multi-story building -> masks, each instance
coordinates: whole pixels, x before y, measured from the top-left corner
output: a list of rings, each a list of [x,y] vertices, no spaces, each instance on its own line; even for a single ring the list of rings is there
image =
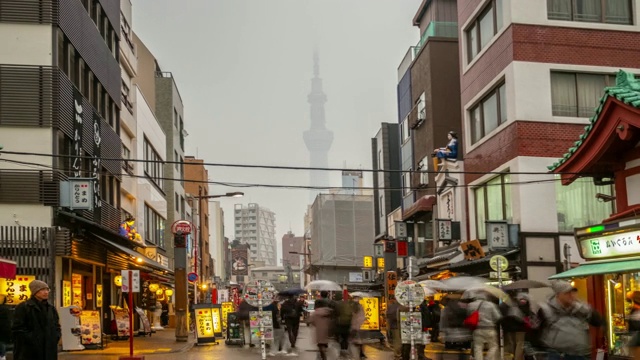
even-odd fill
[[[596,187],[591,180],[579,181],[562,188],[553,175],[547,173],[547,167],[558,160],[584,131],[599,102],[604,86],[613,85],[614,73],[621,68],[636,74],[640,72],[638,42],[640,27],[640,0],[630,0],[599,2],[552,0],[542,2],[494,0],[467,0],[458,2],[458,21],[460,28],[460,81],[465,172],[464,180],[467,186],[469,239],[487,240],[487,221],[503,221],[517,225],[521,261],[535,261],[535,264],[521,264],[522,276],[542,281],[560,269],[558,258],[563,243],[573,243],[572,231],[576,227],[598,223],[612,212],[611,203],[595,201],[595,193],[611,194],[611,185]]]
[[[420,29],[420,41],[415,47],[410,47],[398,69],[399,82],[397,94],[398,98],[398,113],[400,126],[401,160],[403,196],[402,205],[402,220],[411,224],[407,229],[407,236],[416,240],[416,256],[425,256],[433,254],[433,232],[429,226],[438,215],[434,208],[436,201],[436,188],[434,184],[434,167],[431,156],[434,149],[446,145],[448,131],[460,132],[460,112],[451,110],[459,107],[458,34],[456,0],[422,1],[412,23]]]
[[[209,200],[206,198],[209,194],[208,179],[208,172],[204,165],[204,161],[188,155],[185,159],[184,173],[185,187],[189,204],[193,211],[197,226],[198,231],[194,239],[198,247],[197,256],[198,265],[197,272],[201,283],[209,285],[213,280],[214,270],[210,260],[210,239],[209,216]]]
[[[350,273],[358,273],[362,275],[363,257],[372,254],[373,250],[374,227],[373,222],[374,214],[373,196],[363,195],[319,194],[312,206],[310,269],[306,270],[316,279],[322,279],[345,283],[352,277]]]
[[[401,184],[399,142],[400,138],[399,133],[399,124],[387,123],[382,123],[380,129],[372,140],[372,168],[374,171],[373,177],[374,199],[374,214],[375,233],[377,239],[387,235],[387,215],[401,206],[402,195]]]
[[[212,201],[209,203],[210,217],[210,253],[215,261],[214,268],[214,275],[222,279],[227,279],[227,269],[228,259],[226,258],[226,254],[228,246],[225,242],[224,229],[224,212],[220,205],[220,201]]]
[[[287,266],[285,265],[300,267],[300,257],[304,242],[304,237],[296,237],[295,234],[290,231],[286,234],[282,236],[282,255],[281,257],[283,265]]]
[[[120,57],[121,18],[127,18],[128,10],[121,14],[120,0],[86,0],[82,1],[44,1],[32,2],[0,1],[0,43],[4,49],[11,49],[0,54],[0,91],[2,98],[0,109],[0,143],[5,151],[41,154],[37,156],[3,153],[0,162],[0,256],[17,261],[17,274],[45,280],[52,289],[52,303],[57,307],[75,304],[84,309],[100,311],[104,326],[102,332],[107,333],[112,315],[109,306],[118,304],[118,290],[114,282],[121,269],[141,269],[141,277],[150,278],[160,272],[166,276],[172,275],[169,268],[143,256],[135,249],[144,249],[144,245],[121,234],[121,199],[122,163],[119,159],[122,153],[121,126],[122,83]],[[70,182],[74,183],[69,192],[59,190]],[[12,304],[21,301],[20,297],[12,298]],[[130,131],[134,126],[131,121],[126,121]],[[143,308],[142,298],[136,300]],[[123,61],[136,61],[129,57]]]
[[[249,253],[249,264],[256,263],[262,263],[269,266],[275,266],[277,261],[275,230],[275,213],[270,210],[255,203],[249,203],[246,207],[241,204],[236,204],[234,210],[234,219],[235,239],[240,241],[241,244],[250,244]]]

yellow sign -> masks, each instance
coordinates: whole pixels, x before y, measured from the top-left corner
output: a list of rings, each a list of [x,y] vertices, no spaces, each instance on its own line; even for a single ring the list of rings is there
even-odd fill
[[[198,338],[206,338],[214,336],[214,331],[212,315],[212,309],[208,308],[202,309],[195,309],[195,316],[197,335]]]
[[[221,310],[222,309],[217,307],[211,309],[213,328],[214,334],[220,334],[221,336],[222,331]]]
[[[66,307],[71,306],[72,302],[71,293],[71,283],[72,282],[63,280],[62,283],[62,289],[63,307]]]
[[[371,256],[364,256],[363,259],[363,263],[365,268],[372,268],[373,266],[373,257]]]
[[[82,284],[82,275],[78,274],[72,274],[72,280],[71,278],[72,288],[72,305],[75,305],[81,307],[79,308],[83,308]]]
[[[28,285],[31,281],[35,280],[35,276],[16,275],[16,279],[10,279],[0,278],[0,294],[4,295],[6,300],[6,305],[17,305],[29,299],[31,295]]]
[[[363,330],[380,330],[379,319],[379,303],[378,298],[370,297],[365,298],[361,298],[359,302],[362,306],[364,310],[365,316],[365,320],[360,329]]]
[[[100,308],[103,304],[103,288],[102,284],[97,284],[96,287],[96,307]]]
[[[233,312],[234,310],[233,302],[224,302],[221,304],[222,314],[222,320],[223,328],[226,329],[227,327],[227,317],[228,313]]]
[[[384,259],[385,258],[379,257],[381,258],[377,258],[377,265],[378,269],[384,269],[385,264]]]

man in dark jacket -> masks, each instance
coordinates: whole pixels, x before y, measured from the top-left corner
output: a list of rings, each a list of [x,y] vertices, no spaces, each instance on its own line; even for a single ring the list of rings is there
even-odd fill
[[[6,354],[6,346],[11,340],[11,326],[10,311],[9,306],[5,304],[6,302],[6,298],[4,295],[0,300],[0,360],[6,360],[5,356]]]
[[[48,303],[49,291],[48,285],[44,281],[34,280],[28,285],[31,292],[31,298],[17,306],[14,315],[12,329],[14,344],[13,360],[53,360],[57,359],[58,347],[58,343],[61,337],[61,331],[58,314],[54,306]]]
[[[302,312],[302,303],[296,300],[293,296],[289,296],[281,306],[281,313],[282,319],[285,325],[289,340],[291,346],[290,353],[295,353],[296,345],[299,329],[300,319]]]
[[[240,302],[238,309],[238,319],[243,323],[245,342],[245,347],[254,347],[255,345],[251,343],[251,338],[250,321],[249,323],[250,317],[250,311],[258,311],[258,308],[251,305],[244,299]]]

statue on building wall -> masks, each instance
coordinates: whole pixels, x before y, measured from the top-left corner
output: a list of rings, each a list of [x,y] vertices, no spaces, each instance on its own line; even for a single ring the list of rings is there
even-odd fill
[[[457,135],[454,131],[450,131],[447,135],[449,142],[445,147],[441,148],[434,149],[432,156],[441,159],[457,159],[458,151],[458,139]]]

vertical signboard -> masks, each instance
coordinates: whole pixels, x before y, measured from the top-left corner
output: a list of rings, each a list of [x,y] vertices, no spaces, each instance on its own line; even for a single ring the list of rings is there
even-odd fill
[[[396,301],[395,298],[395,289],[397,285],[397,275],[395,271],[388,271],[386,275],[386,281],[385,288],[386,286],[387,303],[390,303]]]
[[[486,222],[486,234],[489,250],[500,249],[504,249],[509,247],[509,237],[508,224],[505,222]]]
[[[244,276],[248,275],[248,248],[236,248],[231,250],[232,260],[232,275],[239,276]]]
[[[72,305],[72,292],[71,281],[62,280],[62,307],[67,307]]]
[[[363,308],[365,315],[365,320],[361,326],[361,330],[380,330],[379,317],[379,303],[378,298],[372,297],[364,297],[366,298],[361,298],[359,302]]]
[[[93,179],[94,213],[94,219],[101,219],[101,205],[100,180],[102,168],[101,161],[101,141],[100,118],[95,112],[93,115],[93,156],[91,164],[91,176]]]
[[[101,308],[103,305],[103,288],[102,284],[97,284],[96,287],[96,306],[97,308]]]
[[[73,273],[71,282],[72,286],[72,304],[81,308],[83,307],[83,298],[82,275]]]
[[[83,157],[84,155],[82,146],[83,132],[83,115],[84,111],[83,106],[83,98],[78,89],[74,87],[73,90],[73,97],[74,103],[73,110],[74,114],[73,129],[73,136],[72,143],[73,145],[71,161],[71,168],[73,173],[73,177],[82,177],[82,169]]]
[[[222,319],[222,324],[224,329],[227,329],[228,324],[227,321],[227,315],[232,312],[234,311],[234,306],[232,302],[222,302],[221,305],[222,313],[221,315]]]

